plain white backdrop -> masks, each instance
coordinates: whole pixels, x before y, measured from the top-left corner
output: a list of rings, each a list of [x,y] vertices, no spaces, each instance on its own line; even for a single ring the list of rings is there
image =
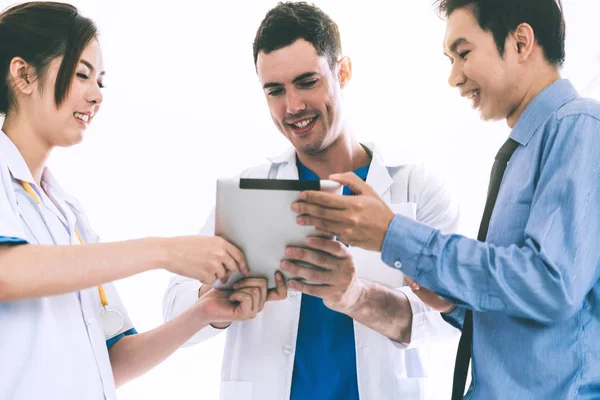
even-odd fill
[[[66,190],[80,199],[96,231],[106,241],[155,236],[194,234],[199,230],[214,203],[216,178],[235,174],[285,150],[287,143],[272,124],[252,60],[252,43],[257,28],[266,12],[277,3],[271,0],[191,1],[78,0],[70,2],[98,23],[107,73],[104,104],[81,145],[68,149],[57,149],[50,159],[51,168]],[[462,233],[474,238],[482,211],[493,156],[510,131],[504,123],[484,123],[446,82],[450,64],[442,54],[442,41],[445,25],[432,10],[432,1],[356,1],[324,0],[315,2],[339,24],[344,53],[353,59],[354,75],[344,95],[356,136],[362,141],[375,141],[387,160],[424,163],[444,172],[453,184],[462,209]],[[119,399],[217,399],[224,334],[200,345],[180,350],[156,369],[119,390]],[[563,73],[581,91],[600,99],[600,25],[600,3],[596,0],[563,0],[567,24],[567,60]],[[138,332],[150,329],[162,323],[162,300],[169,278],[167,272],[155,271],[116,282]],[[440,380],[437,398],[447,398],[453,347],[433,347]],[[15,2],[0,0],[3,9]]]

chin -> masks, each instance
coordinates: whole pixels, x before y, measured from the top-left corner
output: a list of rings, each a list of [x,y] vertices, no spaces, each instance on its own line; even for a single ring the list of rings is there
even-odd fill
[[[321,137],[322,138],[316,138],[306,143],[299,143],[297,147],[301,151],[306,154],[315,155],[319,155],[328,147],[325,143],[325,139]]]
[[[79,133],[74,133],[68,136],[65,136],[59,139],[62,139],[56,145],[59,147],[69,147],[81,143],[83,139],[83,132],[77,132]]]
[[[493,113],[488,110],[482,109],[480,109],[479,112],[480,116],[483,121],[494,121],[499,119]]]

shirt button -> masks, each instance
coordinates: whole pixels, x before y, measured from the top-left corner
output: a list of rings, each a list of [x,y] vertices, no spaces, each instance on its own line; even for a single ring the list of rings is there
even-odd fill
[[[290,355],[292,353],[292,349],[291,345],[287,345],[283,346],[283,353],[287,355]]]
[[[297,291],[293,290],[288,290],[288,296],[287,294],[288,299],[295,299],[297,296]]]
[[[92,319],[88,317],[89,318],[85,318],[85,321],[88,326],[92,326],[93,325],[93,321]]]
[[[394,267],[397,269],[401,269],[402,265],[402,263],[398,260],[397,259],[394,263]]]

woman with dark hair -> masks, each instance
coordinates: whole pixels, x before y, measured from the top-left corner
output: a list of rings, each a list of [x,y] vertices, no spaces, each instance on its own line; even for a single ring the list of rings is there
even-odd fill
[[[144,373],[162,361],[199,330],[210,323],[253,318],[266,301],[266,281],[234,292],[212,291],[199,299],[194,307],[166,324],[148,332],[137,334],[111,281],[149,270],[162,268],[210,284],[236,270],[248,273],[244,257],[238,249],[221,238],[207,237],[148,238],[124,242],[100,243],[77,201],[63,191],[44,164],[53,148],[70,146],[81,141],[83,134],[98,112],[102,101],[103,61],[94,22],[81,16],[72,5],[50,2],[31,2],[12,7],[0,14],[0,113],[5,116],[0,138],[0,399],[106,399],[115,397],[115,387]]]

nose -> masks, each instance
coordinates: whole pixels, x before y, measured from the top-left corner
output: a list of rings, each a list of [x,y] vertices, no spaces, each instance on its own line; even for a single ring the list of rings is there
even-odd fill
[[[466,79],[461,66],[460,63],[453,63],[450,75],[448,79],[448,83],[451,87],[455,88],[460,86],[465,83]]]
[[[87,96],[87,100],[88,102],[96,105],[100,105],[102,103],[103,99],[103,94],[101,90],[99,85],[95,83],[89,86],[91,86],[90,90],[88,92]]]
[[[288,114],[294,115],[306,109],[306,103],[298,93],[294,90],[288,90],[286,93],[286,110]]]

